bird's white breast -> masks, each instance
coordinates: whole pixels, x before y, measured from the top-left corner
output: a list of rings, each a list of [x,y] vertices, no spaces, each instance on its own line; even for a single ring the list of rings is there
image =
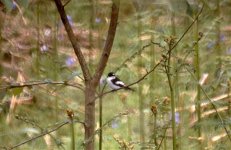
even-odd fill
[[[112,76],[114,77],[109,77],[107,78],[107,82],[110,88],[113,89],[118,89],[122,87],[116,85],[112,83],[112,80],[116,78],[117,77]],[[116,82],[121,82],[124,83],[122,81],[118,81]]]

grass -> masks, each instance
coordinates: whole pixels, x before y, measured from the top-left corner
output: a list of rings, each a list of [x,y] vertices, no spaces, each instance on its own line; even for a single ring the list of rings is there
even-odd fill
[[[17,82],[39,80],[53,80],[83,83],[79,77],[73,77],[72,72],[80,72],[79,64],[76,60],[72,66],[66,66],[65,61],[68,56],[75,57],[65,32],[59,20],[55,20],[55,7],[48,8],[49,2],[42,2],[39,7],[31,5],[24,9],[24,17],[29,21],[27,25],[21,25],[21,15],[6,13],[7,20],[1,28],[2,37],[1,42],[1,77],[0,81],[1,85],[6,85],[10,82]],[[172,149],[172,138],[169,85],[162,65],[138,85],[133,86],[136,92],[129,92],[123,90],[111,93],[103,97],[102,102],[103,112],[102,123],[107,123],[103,128],[103,138],[102,149],[119,149],[124,146],[131,149],[139,149],[143,148],[152,149],[160,144],[163,137],[160,149]],[[64,85],[41,85],[15,90],[1,90],[2,97],[0,111],[0,146],[12,146],[37,135],[44,131],[54,128],[55,124],[69,119],[65,110],[73,110],[76,120],[84,121],[84,107],[83,94],[80,90]],[[120,20],[112,53],[105,72],[113,71],[135,52],[135,57],[128,60],[116,73],[125,83],[131,83],[141,76],[162,57],[163,49],[156,45],[152,45],[137,53],[144,45],[149,44],[151,39],[166,47],[164,39],[170,37],[172,28],[168,7],[156,4],[142,3],[143,7],[141,14],[142,31],[138,32],[141,35],[137,39],[137,31],[139,27],[136,22],[137,14],[133,5],[129,2],[123,2],[120,15]],[[193,30],[190,30],[177,47],[177,54],[173,53],[172,58],[177,65],[169,64],[172,71],[171,77],[175,79],[175,67],[178,67],[178,83],[172,87],[179,89],[179,101],[176,109],[180,114],[180,122],[175,124],[178,133],[179,129],[181,134],[177,134],[176,145],[180,142],[180,149],[199,149],[199,145],[196,128],[202,125],[203,148],[214,149],[224,148],[229,150],[230,146],[229,138],[221,136],[224,131],[220,121],[215,113],[203,118],[201,122],[192,125],[196,115],[189,108],[193,105],[196,91],[193,86],[196,81],[187,70],[194,71],[193,62],[193,50],[194,46]],[[225,37],[225,41],[219,41],[224,49],[229,49],[230,35],[223,30],[225,25],[230,24],[228,4],[218,15],[206,6],[200,18],[200,25],[197,31],[205,33],[200,42],[200,63],[201,73],[208,73],[209,77],[203,85],[204,91],[212,98],[228,92],[230,87],[226,86],[230,81],[229,77],[230,71],[229,65],[230,61],[230,54],[218,53],[227,57],[219,57],[226,63],[220,70],[219,76],[215,76],[217,52],[214,45],[209,42],[217,41],[217,32]],[[77,4],[70,2],[66,9],[74,21],[74,29],[79,39],[84,54],[96,62],[102,48],[108,25],[110,3],[98,2],[95,16],[101,22],[95,22],[94,28],[89,36],[90,16],[85,12],[90,12],[90,7],[85,1],[81,1]],[[73,126],[65,125],[47,137],[43,137],[23,145],[18,149],[30,149],[34,146],[38,149],[62,149],[61,145],[66,149],[71,149],[71,144],[75,145],[76,149],[83,149],[84,127],[76,122]],[[9,110],[9,104],[13,95],[17,96],[17,101],[33,96],[33,101],[28,101],[28,104],[19,104],[15,107],[9,124],[5,123]],[[181,35],[187,26],[185,22],[191,18],[175,11],[175,21],[176,35]],[[140,111],[143,112],[143,134],[146,141],[140,141]],[[52,26],[52,36],[45,38],[43,30],[46,25]],[[230,105],[226,98],[214,103],[218,108]],[[39,49],[42,42],[50,46],[49,51],[41,53]],[[219,25],[219,30],[213,23],[220,15],[225,18]],[[229,118],[228,111],[220,111],[221,116],[226,122]],[[90,35],[94,46],[91,55],[88,50]],[[157,110],[155,124],[151,108],[154,104]],[[113,117],[125,111],[129,111],[129,115],[121,116],[110,121]],[[215,109],[210,105],[202,110],[201,114]],[[99,107],[97,99],[96,115],[99,119]],[[202,92],[200,101],[208,99]],[[99,137],[97,133],[95,137],[97,150]],[[143,108],[139,111],[139,101],[143,102]],[[19,68],[23,74],[18,76],[19,71],[14,68]],[[97,120],[95,128],[99,128],[99,120]],[[154,132],[156,143],[151,139]],[[24,119],[15,119],[15,114]],[[10,58],[6,57],[8,52],[12,53]],[[38,29],[41,34],[36,40]],[[74,128],[75,136],[69,131]],[[57,54],[54,58],[53,52],[57,49]],[[141,59],[143,66],[138,65]],[[220,137],[214,142],[215,136]],[[139,86],[143,86],[139,93]],[[9,80],[11,74],[13,81]],[[142,94],[141,100],[138,93]],[[95,64],[91,62],[93,68]],[[108,9],[99,9],[103,7]],[[230,126],[227,125],[228,131]],[[20,48],[17,44],[21,44]]]

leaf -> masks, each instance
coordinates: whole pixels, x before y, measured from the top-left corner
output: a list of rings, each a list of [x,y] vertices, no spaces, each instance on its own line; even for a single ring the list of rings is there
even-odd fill
[[[11,11],[13,8],[13,1],[11,0],[1,0],[1,1],[4,5],[5,6],[7,11]]]

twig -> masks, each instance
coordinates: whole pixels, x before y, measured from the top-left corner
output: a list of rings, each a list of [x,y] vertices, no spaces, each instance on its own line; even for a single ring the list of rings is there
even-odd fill
[[[229,97],[229,94],[231,94],[231,93],[226,93],[227,94],[223,94],[212,98],[210,98],[212,102],[214,102],[218,101],[223,100]],[[206,101],[204,100],[203,99],[200,105],[200,108],[201,106],[204,110],[206,106],[207,108],[210,103],[210,101],[207,101],[207,98]],[[195,105],[191,105],[193,106],[188,106],[187,105],[186,110],[188,109],[192,112],[196,111],[195,110]]]
[[[38,130],[39,128],[41,132],[45,130],[33,120],[31,120],[27,118],[17,115],[15,115],[15,118],[26,123],[27,124],[29,124],[33,126],[38,128]],[[48,135],[54,140],[57,146],[62,146],[63,147],[61,142],[58,141],[55,136],[49,133]]]
[[[25,87],[36,86],[49,84],[60,85],[64,85],[74,87],[79,89],[83,91],[84,91],[81,84],[76,83],[74,84],[69,83],[65,81],[27,81],[29,82],[13,83],[6,85],[2,85],[0,86],[0,90],[5,89],[20,88]]]
[[[118,71],[125,66],[126,63],[131,61],[139,54],[140,54],[147,48],[154,44],[155,45],[157,45],[162,48],[165,49],[165,47],[163,46],[160,45],[162,44],[155,42],[152,41],[151,43],[145,45],[139,50],[134,53],[129,57],[125,60],[124,61],[123,63],[116,68],[114,72],[117,72]]]
[[[16,145],[9,148],[7,148],[5,149],[11,150],[21,146],[27,143],[37,139],[44,136],[45,135],[49,134],[57,130],[63,126],[70,123],[68,122],[70,121],[66,121],[60,124],[56,127],[55,128],[50,130],[51,131],[45,131],[45,132],[38,135],[22,142],[18,144],[16,144]]]
[[[13,146],[8,148],[9,147],[4,147],[8,150],[11,150],[19,147],[25,144],[35,140],[46,135],[51,133],[59,129],[65,125],[70,123],[69,119],[68,121],[65,121],[61,123],[56,127],[48,131],[46,131],[36,136],[22,142]],[[81,121],[76,120],[73,122],[82,124],[84,125],[85,123]]]
[[[216,113],[216,111],[214,110],[211,110],[204,112],[201,114],[201,118],[205,118],[208,117],[213,114]],[[228,110],[228,106],[224,106],[226,107],[217,108],[217,112],[223,112],[223,111],[227,111]],[[196,120],[192,120],[190,124],[192,124],[189,126],[194,126],[197,121],[198,123],[198,119],[194,119]]]
[[[203,10],[204,6],[203,4],[202,7],[200,11],[197,15],[193,21],[182,35],[180,38],[168,52],[169,53],[176,47],[186,34],[191,28],[193,25],[198,19]]]
[[[166,127],[165,131],[164,132],[164,136],[163,136],[159,145],[156,150],[159,150],[162,144],[162,143],[166,136],[165,137],[166,133],[166,132],[168,128]]]
[[[72,0],[68,0],[63,6],[64,7]]]
[[[166,47],[161,45],[162,44],[157,42],[151,41],[152,44],[156,45],[165,50],[167,50]]]

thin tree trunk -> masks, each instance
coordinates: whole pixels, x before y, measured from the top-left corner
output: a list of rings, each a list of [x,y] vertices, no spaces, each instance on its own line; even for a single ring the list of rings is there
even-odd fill
[[[201,138],[202,134],[202,128],[200,122],[201,124],[201,109],[200,105],[201,101],[200,103],[201,93],[201,89],[199,84],[197,84],[196,87],[197,95],[196,100],[195,104],[196,102],[196,109],[198,121],[199,126],[198,126],[197,130],[197,134],[198,138]],[[200,79],[200,57],[199,44],[198,42],[195,44],[194,61],[195,74],[197,81],[198,83]],[[198,19],[195,23],[194,30],[194,35],[195,35],[194,37],[195,41],[198,41],[198,37],[199,33],[198,28],[199,30],[198,25],[199,27]],[[203,144],[201,140],[199,140],[199,148],[202,150],[203,148],[202,144]]]
[[[93,87],[91,84],[91,82],[87,83],[86,82],[85,95],[85,142],[87,142],[86,145],[85,149],[88,150],[93,150],[94,148],[94,138],[91,136],[94,136],[95,128],[95,100],[94,102],[95,97],[96,87]]]
[[[103,125],[103,103],[102,105],[103,96],[100,96],[99,99],[99,128],[102,129]],[[99,150],[102,150],[103,136],[103,130],[100,130],[99,133]]]

